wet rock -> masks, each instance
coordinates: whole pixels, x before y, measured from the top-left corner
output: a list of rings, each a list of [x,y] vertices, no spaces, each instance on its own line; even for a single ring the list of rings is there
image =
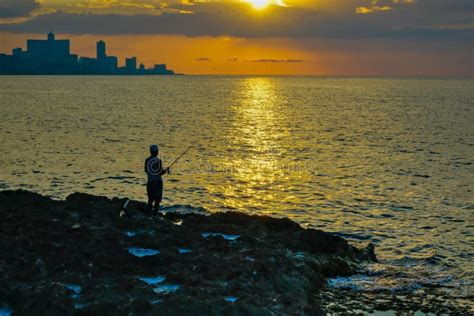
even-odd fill
[[[51,285],[45,285],[22,291],[15,305],[15,302],[11,305],[14,312],[23,315],[40,312],[44,314],[59,315],[72,315],[74,309],[72,300],[67,293],[67,291],[61,286],[57,284],[53,284]]]
[[[164,221],[154,221],[144,215],[145,204],[131,200],[127,208],[128,217],[118,216],[125,200],[100,197],[78,193],[72,194],[64,201],[55,201],[37,194],[24,191],[2,191],[0,195],[0,240],[5,241],[0,244],[0,303],[11,307],[14,313],[27,314],[70,315],[74,314],[95,315],[177,315],[262,315],[301,314],[318,315],[323,313],[320,301],[313,296],[324,290],[327,277],[353,275],[358,269],[359,265],[376,260],[373,245],[360,250],[348,244],[344,239],[319,230],[305,229],[288,219],[278,219],[265,216],[252,216],[237,212],[219,213],[210,215],[166,213]],[[349,311],[345,306],[339,306],[339,313]],[[162,282],[153,283],[143,281],[156,280],[159,275]],[[73,285],[81,291],[72,290],[64,285]]]

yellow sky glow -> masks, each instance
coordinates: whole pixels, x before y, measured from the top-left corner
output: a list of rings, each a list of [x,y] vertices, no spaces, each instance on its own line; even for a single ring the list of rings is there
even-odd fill
[[[259,10],[265,8],[271,4],[275,5],[284,6],[285,6],[285,3],[281,0],[248,0],[249,3],[252,4],[253,7]]]
[[[269,1],[267,0],[251,0],[250,3],[257,9],[262,9],[268,5],[269,5]]]

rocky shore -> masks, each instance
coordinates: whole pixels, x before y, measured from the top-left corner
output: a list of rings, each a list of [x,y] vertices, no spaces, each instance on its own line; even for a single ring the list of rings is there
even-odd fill
[[[131,201],[127,209],[128,217],[120,217],[119,213],[125,201],[120,199],[110,199],[83,194],[73,194],[64,201],[55,201],[40,195],[24,191],[0,191],[0,240],[0,307],[18,314],[42,313],[59,315],[76,314],[120,314],[217,315],[319,314],[323,312],[313,294],[324,286],[328,277],[351,275],[360,263],[376,260],[373,247],[361,250],[349,245],[344,239],[316,230],[306,230],[290,220],[246,215],[241,213],[219,213],[210,215],[166,213],[164,221],[152,220],[143,214],[144,204]]]
[[[304,229],[290,220],[232,212],[206,215],[166,212],[163,220],[151,219],[144,214],[145,204],[131,201],[127,208],[127,217],[118,216],[125,201],[77,193],[71,195],[64,201],[57,201],[28,191],[2,191],[0,195],[0,309],[4,314],[91,315],[273,315],[324,315],[327,305],[321,295],[325,290],[328,278],[353,275],[366,263],[377,261],[372,244],[361,250],[348,244],[344,239],[318,230]]]

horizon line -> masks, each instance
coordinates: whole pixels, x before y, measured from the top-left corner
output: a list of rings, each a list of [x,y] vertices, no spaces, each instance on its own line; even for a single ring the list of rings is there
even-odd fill
[[[237,77],[304,77],[349,78],[379,78],[394,79],[398,78],[403,79],[465,79],[474,80],[474,74],[466,76],[460,75],[383,75],[376,75],[354,74],[244,74],[229,74],[223,73],[219,74],[211,73],[180,73],[176,75],[149,75],[146,77],[167,77],[165,76],[174,77],[191,77],[205,76],[210,77],[214,76]],[[96,77],[100,76],[109,77],[116,75],[98,74],[0,74],[0,76],[20,77],[21,76],[25,77],[29,76],[33,77],[48,76],[91,76]],[[119,76],[122,77],[137,77],[133,75],[124,75]]]

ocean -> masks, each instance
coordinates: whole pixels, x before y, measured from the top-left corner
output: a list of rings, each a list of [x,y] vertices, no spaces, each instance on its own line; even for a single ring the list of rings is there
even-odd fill
[[[169,209],[205,209],[210,212],[233,210],[279,217],[288,217],[304,226],[333,232],[358,244],[373,242],[376,246],[376,253],[388,274],[375,274],[369,281],[349,280],[355,288],[363,284],[363,290],[385,289],[418,289],[422,286],[442,286],[460,301],[473,295],[474,267],[474,81],[458,79],[309,77],[183,76],[171,77],[34,76],[0,77],[0,128],[2,139],[0,146],[0,189],[26,189],[61,199],[76,191],[111,197],[123,197],[146,201],[144,165],[150,144],[157,143],[166,166],[192,144],[191,149],[166,177],[163,206]]]

